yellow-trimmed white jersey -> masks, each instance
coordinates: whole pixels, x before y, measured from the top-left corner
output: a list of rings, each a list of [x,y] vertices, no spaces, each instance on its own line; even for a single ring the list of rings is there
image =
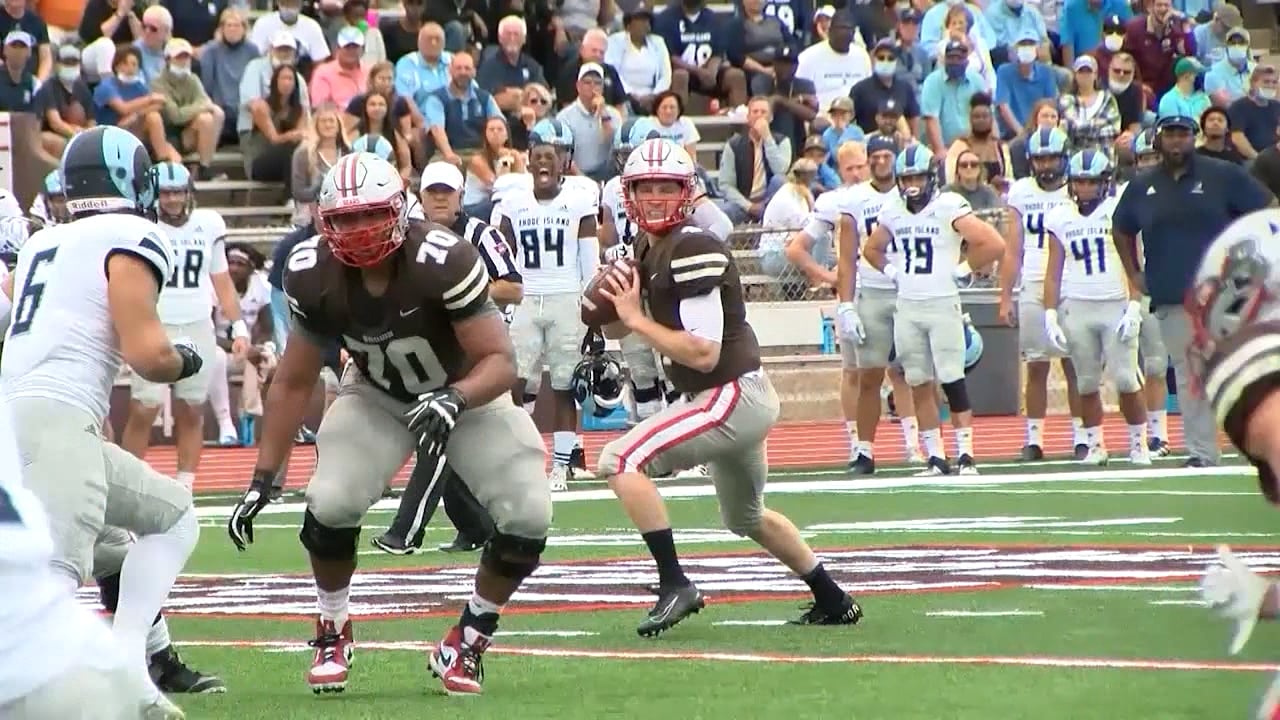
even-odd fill
[[[514,248],[526,296],[580,292],[587,278],[582,277],[583,264],[578,256],[584,252],[592,255],[591,267],[598,263],[599,245],[580,242],[579,231],[582,218],[595,218],[599,210],[599,190],[594,181],[587,180],[596,190],[588,195],[584,184],[566,182],[554,198],[539,201],[532,192],[510,195],[503,200],[501,212],[504,219],[510,222],[515,241]]]
[[[9,399],[26,397],[56,399],[88,412],[100,423],[107,414],[111,387],[118,374],[122,358],[108,304],[106,266],[110,257],[120,252],[140,258],[154,270],[159,280],[171,276],[174,252],[166,234],[158,225],[134,214],[96,215],[41,230],[31,236],[20,252],[14,274],[12,316],[0,362],[0,394]]]
[[[885,208],[880,215],[880,225],[886,229],[899,251],[892,261],[898,270],[897,289],[899,298],[913,300],[959,297],[959,290],[954,277],[954,270],[960,263],[962,238],[954,226],[955,221],[973,212],[969,202],[962,196],[953,192],[940,192],[918,213],[911,213],[903,202]]]
[[[1127,280],[1112,235],[1112,216],[1118,200],[1113,196],[1105,199],[1087,216],[1082,216],[1075,204],[1058,206],[1045,215],[1044,224],[1045,234],[1057,239],[1063,249],[1064,259],[1060,296],[1064,299],[1093,300],[1123,300],[1128,298]]]
[[[896,204],[901,205],[902,199],[896,183],[886,192],[878,191],[869,181],[852,187],[844,198],[842,213],[850,216],[856,225],[861,243],[865,244],[878,224],[881,215],[887,208]],[[866,262],[865,259],[860,259],[857,269],[858,274],[857,286],[887,290],[893,290],[895,286],[889,278]],[[886,249],[886,256],[889,262],[894,262],[899,252],[896,239]]]
[[[161,226],[171,243],[174,254],[173,267],[159,298],[158,311],[161,321],[168,326],[193,323],[210,317],[212,291],[211,274],[226,272],[228,268],[224,245],[227,229],[225,222],[219,214],[209,209],[194,209],[183,226],[177,227],[161,222]]]
[[[1065,184],[1056,190],[1048,191],[1042,189],[1033,176],[1016,180],[1009,189],[1007,205],[1019,214],[1023,251],[1021,275],[1022,283],[1041,283],[1044,279],[1047,262],[1047,239],[1043,224],[1045,214],[1057,206],[1074,205]]]

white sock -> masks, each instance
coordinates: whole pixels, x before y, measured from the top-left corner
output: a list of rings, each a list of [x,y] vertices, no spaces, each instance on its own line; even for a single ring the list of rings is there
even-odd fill
[[[921,431],[920,435],[925,447],[926,454],[931,458],[935,458],[945,459],[947,456],[941,437],[941,432],[939,428]]]
[[[1088,438],[1083,420],[1078,417],[1072,417],[1073,437],[1073,445],[1088,444]]]
[[[849,439],[849,445],[851,453],[851,456],[856,455],[856,451],[859,445],[859,437],[857,429],[856,422],[851,420],[846,420],[845,422],[847,434]]]
[[[857,454],[872,459],[874,458],[873,443],[869,441],[859,441],[857,445]]]
[[[974,454],[973,447],[973,431],[972,427],[966,427],[962,428],[955,428],[955,434],[957,445],[957,455],[968,455],[972,458]]]
[[[908,455],[909,456],[917,452],[919,447],[919,428],[917,420],[914,416],[900,417],[900,423],[903,435],[904,446]]]
[[[1128,425],[1128,426],[1128,433],[1131,448],[1136,447],[1145,447],[1146,443],[1144,438],[1146,427],[1144,424]]]
[[[153,624],[146,638],[146,654],[148,658],[165,649],[171,645],[171,639],[165,618],[161,617],[158,621]]]
[[[1034,419],[1028,418],[1026,422],[1026,444],[1043,447],[1043,433],[1044,419]]]
[[[194,484],[195,474],[191,472],[180,471],[175,474],[175,480],[188,489],[192,489]]]
[[[147,678],[147,684],[151,685],[147,668],[146,640],[155,619],[179,574],[196,546],[199,535],[199,525],[194,512],[190,507],[168,531],[139,537],[128,551],[121,570],[119,603],[114,617],[113,630],[117,643],[131,664],[130,672],[141,678]]]
[[[1104,439],[1102,426],[1096,426],[1090,427],[1084,429],[1084,438],[1085,442],[1090,448],[1097,447],[1102,447]]]
[[[553,464],[558,465],[567,466],[570,460],[570,456],[574,447],[576,437],[576,433],[569,431],[555,431],[553,434]]]
[[[472,615],[479,616],[486,614],[500,614],[504,606],[488,600],[474,592],[467,604]]]
[[[211,379],[208,395],[208,402],[216,417],[218,424],[220,436],[236,434],[236,427],[232,419],[229,394],[226,352],[218,347],[212,359]]]
[[[1167,442],[1168,438],[1167,427],[1167,412],[1164,410],[1148,411],[1148,427],[1150,436]]]
[[[334,591],[326,591],[317,587],[317,599],[320,618],[324,621],[332,621],[336,629],[340,633],[349,618],[349,600],[350,586],[340,590]]]

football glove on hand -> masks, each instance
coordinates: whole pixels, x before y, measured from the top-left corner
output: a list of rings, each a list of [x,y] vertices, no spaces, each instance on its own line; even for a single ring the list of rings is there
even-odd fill
[[[1065,353],[1068,351],[1067,340],[1065,333],[1059,322],[1057,310],[1051,309],[1045,310],[1045,329],[1047,338],[1052,346],[1060,352]]]
[[[893,282],[896,288],[898,284],[900,272],[898,268],[892,263],[887,263],[884,268],[883,273],[887,278]]]
[[[249,487],[232,511],[227,527],[229,537],[239,551],[243,551],[254,542],[253,521],[256,516],[269,502],[276,473],[256,469]]]
[[[865,341],[865,328],[852,302],[842,302],[837,307],[837,327],[839,336],[844,339],[855,340],[859,345]]]
[[[1140,333],[1142,318],[1141,304],[1137,301],[1129,301],[1125,311],[1117,326],[1117,333],[1121,342],[1130,343],[1137,339]]]
[[[444,457],[449,436],[454,428],[458,417],[466,407],[466,399],[453,387],[445,387],[419,395],[417,404],[406,413],[408,420],[408,429],[417,436],[420,452],[430,452],[439,457]]]
[[[619,242],[608,247],[603,250],[603,259],[606,264],[612,263],[620,259],[631,257],[631,248],[626,244]]]
[[[1201,596],[1206,605],[1218,615],[1234,621],[1235,627],[1228,653],[1238,654],[1247,642],[1254,628],[1268,590],[1270,583],[1252,571],[1224,544],[1217,547],[1221,565],[1210,567],[1200,582]]]
[[[580,347],[580,354],[585,357],[604,353],[606,349],[606,341],[601,328],[592,327],[588,328]]]
[[[196,348],[193,340],[186,338],[181,338],[173,341],[173,347],[176,353],[181,357],[182,363],[180,373],[176,380],[182,380],[193,376],[199,372],[203,365],[203,361]]]

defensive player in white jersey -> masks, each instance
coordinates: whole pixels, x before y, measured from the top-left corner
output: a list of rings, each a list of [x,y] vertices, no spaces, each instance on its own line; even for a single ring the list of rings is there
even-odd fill
[[[180,163],[164,162],[154,167],[158,185],[157,211],[160,224],[174,251],[173,265],[159,298],[158,314],[170,338],[184,338],[192,341],[201,357],[210,360],[198,373],[173,384],[173,413],[177,451],[177,481],[192,488],[203,447],[203,422],[216,349],[210,298],[216,295],[220,311],[231,321],[234,355],[242,359],[248,347],[249,329],[240,316],[239,298],[229,275],[225,250],[226,224],[216,211],[195,208],[194,184],[190,172]],[[120,438],[121,446],[140,458],[145,457],[155,420],[169,390],[168,384],[153,383],[135,372],[131,377],[131,396],[129,416]]]
[[[54,547],[46,514],[35,496],[22,485],[22,465],[7,401],[0,399],[0,585],[8,590],[0,594],[0,658],[0,717],[10,720],[132,720],[137,718],[141,691],[131,683],[124,657],[106,625],[66,591],[65,583],[50,568]]]
[[[1043,218],[1052,208],[1071,204],[1065,180],[1068,138],[1063,131],[1055,128],[1038,130],[1029,136],[1027,145],[1033,176],[1015,180],[1009,191],[1007,203],[1013,221],[1007,224],[1014,231],[1006,240],[1008,250],[999,267],[1000,293],[999,313],[1002,322],[1019,327],[1019,345],[1026,368],[1024,400],[1027,423],[1027,440],[1022,452],[1023,461],[1043,460],[1044,422],[1048,403],[1047,386],[1051,359],[1061,356],[1074,430],[1073,445],[1078,460],[1086,453],[1074,373],[1069,360],[1051,346],[1045,335],[1044,310],[1042,303],[1044,278],[1047,255]],[[1015,287],[1019,289],[1015,316],[1013,299]]]
[[[124,561],[114,627],[133,674],[147,689],[147,712],[155,717],[180,718],[183,713],[162,696],[147,674],[145,639],[169,590],[195,546],[199,531],[189,490],[99,436],[108,408],[110,391],[123,359],[138,373],[156,382],[172,383],[200,372],[202,361],[192,345],[171,343],[155,310],[160,289],[172,271],[173,253],[165,233],[147,218],[155,199],[155,176],[146,150],[132,134],[108,125],[79,133],[68,145],[60,164],[73,222],[39,231],[27,241],[3,292],[15,301],[0,368],[0,393],[9,403],[16,423],[18,446],[26,461],[24,482],[48,510],[56,549],[53,565],[69,591],[88,579],[93,567],[94,543],[106,523],[139,535]]]
[[[863,238],[869,238],[883,213],[902,202],[895,179],[896,142],[882,135],[867,142],[867,152],[871,173],[869,182],[857,185],[844,195],[839,214],[837,292],[840,302],[837,309],[845,371],[856,367],[857,389],[856,429],[857,447],[848,466],[853,474],[871,474],[875,472],[874,443],[881,414],[880,390],[893,352],[897,293],[893,281],[870,265],[857,251]],[[918,448],[918,428],[912,394],[899,367],[889,373],[892,382],[908,460],[912,462],[925,462]],[[894,241],[886,249],[886,262],[893,264],[899,252]],[[857,274],[856,296],[852,277]]]
[[[274,367],[279,354],[273,342],[260,342],[249,347],[242,359],[234,356],[234,323],[215,304],[214,311],[214,325],[217,344],[211,363],[212,367],[209,391],[209,404],[218,423],[219,443],[224,446],[240,445],[241,435],[231,414],[228,369],[243,371],[240,398],[241,417],[261,417],[262,408],[261,389],[266,376]],[[233,243],[226,246],[228,272],[239,299],[240,318],[250,330],[251,339],[265,340],[271,338],[273,330],[272,317],[269,311],[271,287],[263,269],[265,258],[251,246]]]
[[[1140,297],[1131,289],[1111,236],[1111,220],[1117,199],[1111,192],[1112,166],[1105,154],[1092,150],[1074,153],[1068,164],[1069,192],[1075,204],[1055,207],[1045,215],[1043,226],[1048,240],[1048,265],[1044,284],[1045,330],[1049,342],[1060,352],[1068,353],[1075,369],[1088,448],[1084,464],[1105,465],[1108,458],[1102,430],[1103,409],[1100,390],[1103,371],[1119,395],[1119,405],[1128,425],[1130,462],[1151,465],[1145,434],[1145,413],[1137,345],[1141,319]]]
[[[501,205],[500,231],[515,250],[524,287],[523,301],[517,308],[510,328],[518,363],[517,397],[525,397],[529,383],[540,378],[544,364],[549,367],[555,404],[553,431],[553,461],[548,480],[554,490],[565,490],[578,437],[578,414],[572,387],[573,372],[582,357],[582,347],[587,330],[580,320],[579,303],[582,287],[592,278],[599,263],[599,246],[597,238],[598,190],[590,193],[561,184],[564,165],[558,147],[573,141],[569,129],[557,120],[537,123],[530,134],[530,165],[534,182],[532,193],[508,195]]]
[[[867,262],[896,285],[898,298],[894,327],[896,353],[912,391],[929,465],[923,475],[950,474],[941,433],[935,381],[940,384],[947,398],[957,441],[958,469],[961,474],[976,474],[973,445],[972,413],[965,383],[965,326],[956,278],[970,273],[969,267],[981,267],[995,261],[1005,252],[1004,242],[997,230],[974,214],[967,200],[953,192],[938,192],[934,159],[927,147],[917,144],[902,151],[894,164],[902,201],[884,208],[863,252]],[[893,242],[899,250],[892,263],[886,251]],[[967,263],[961,264],[962,242],[967,244]]]
[[[29,211],[30,216],[40,220],[43,225],[47,226],[69,221],[65,205],[66,199],[63,190],[61,175],[59,170],[55,169],[46,175],[40,190]]]

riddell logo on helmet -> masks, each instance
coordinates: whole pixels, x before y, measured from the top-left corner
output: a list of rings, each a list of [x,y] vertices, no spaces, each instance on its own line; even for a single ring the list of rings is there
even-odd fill
[[[123,198],[89,198],[85,199],[80,199],[68,200],[66,203],[67,210],[71,212],[79,212],[117,209],[129,207],[133,207],[133,203]]]

